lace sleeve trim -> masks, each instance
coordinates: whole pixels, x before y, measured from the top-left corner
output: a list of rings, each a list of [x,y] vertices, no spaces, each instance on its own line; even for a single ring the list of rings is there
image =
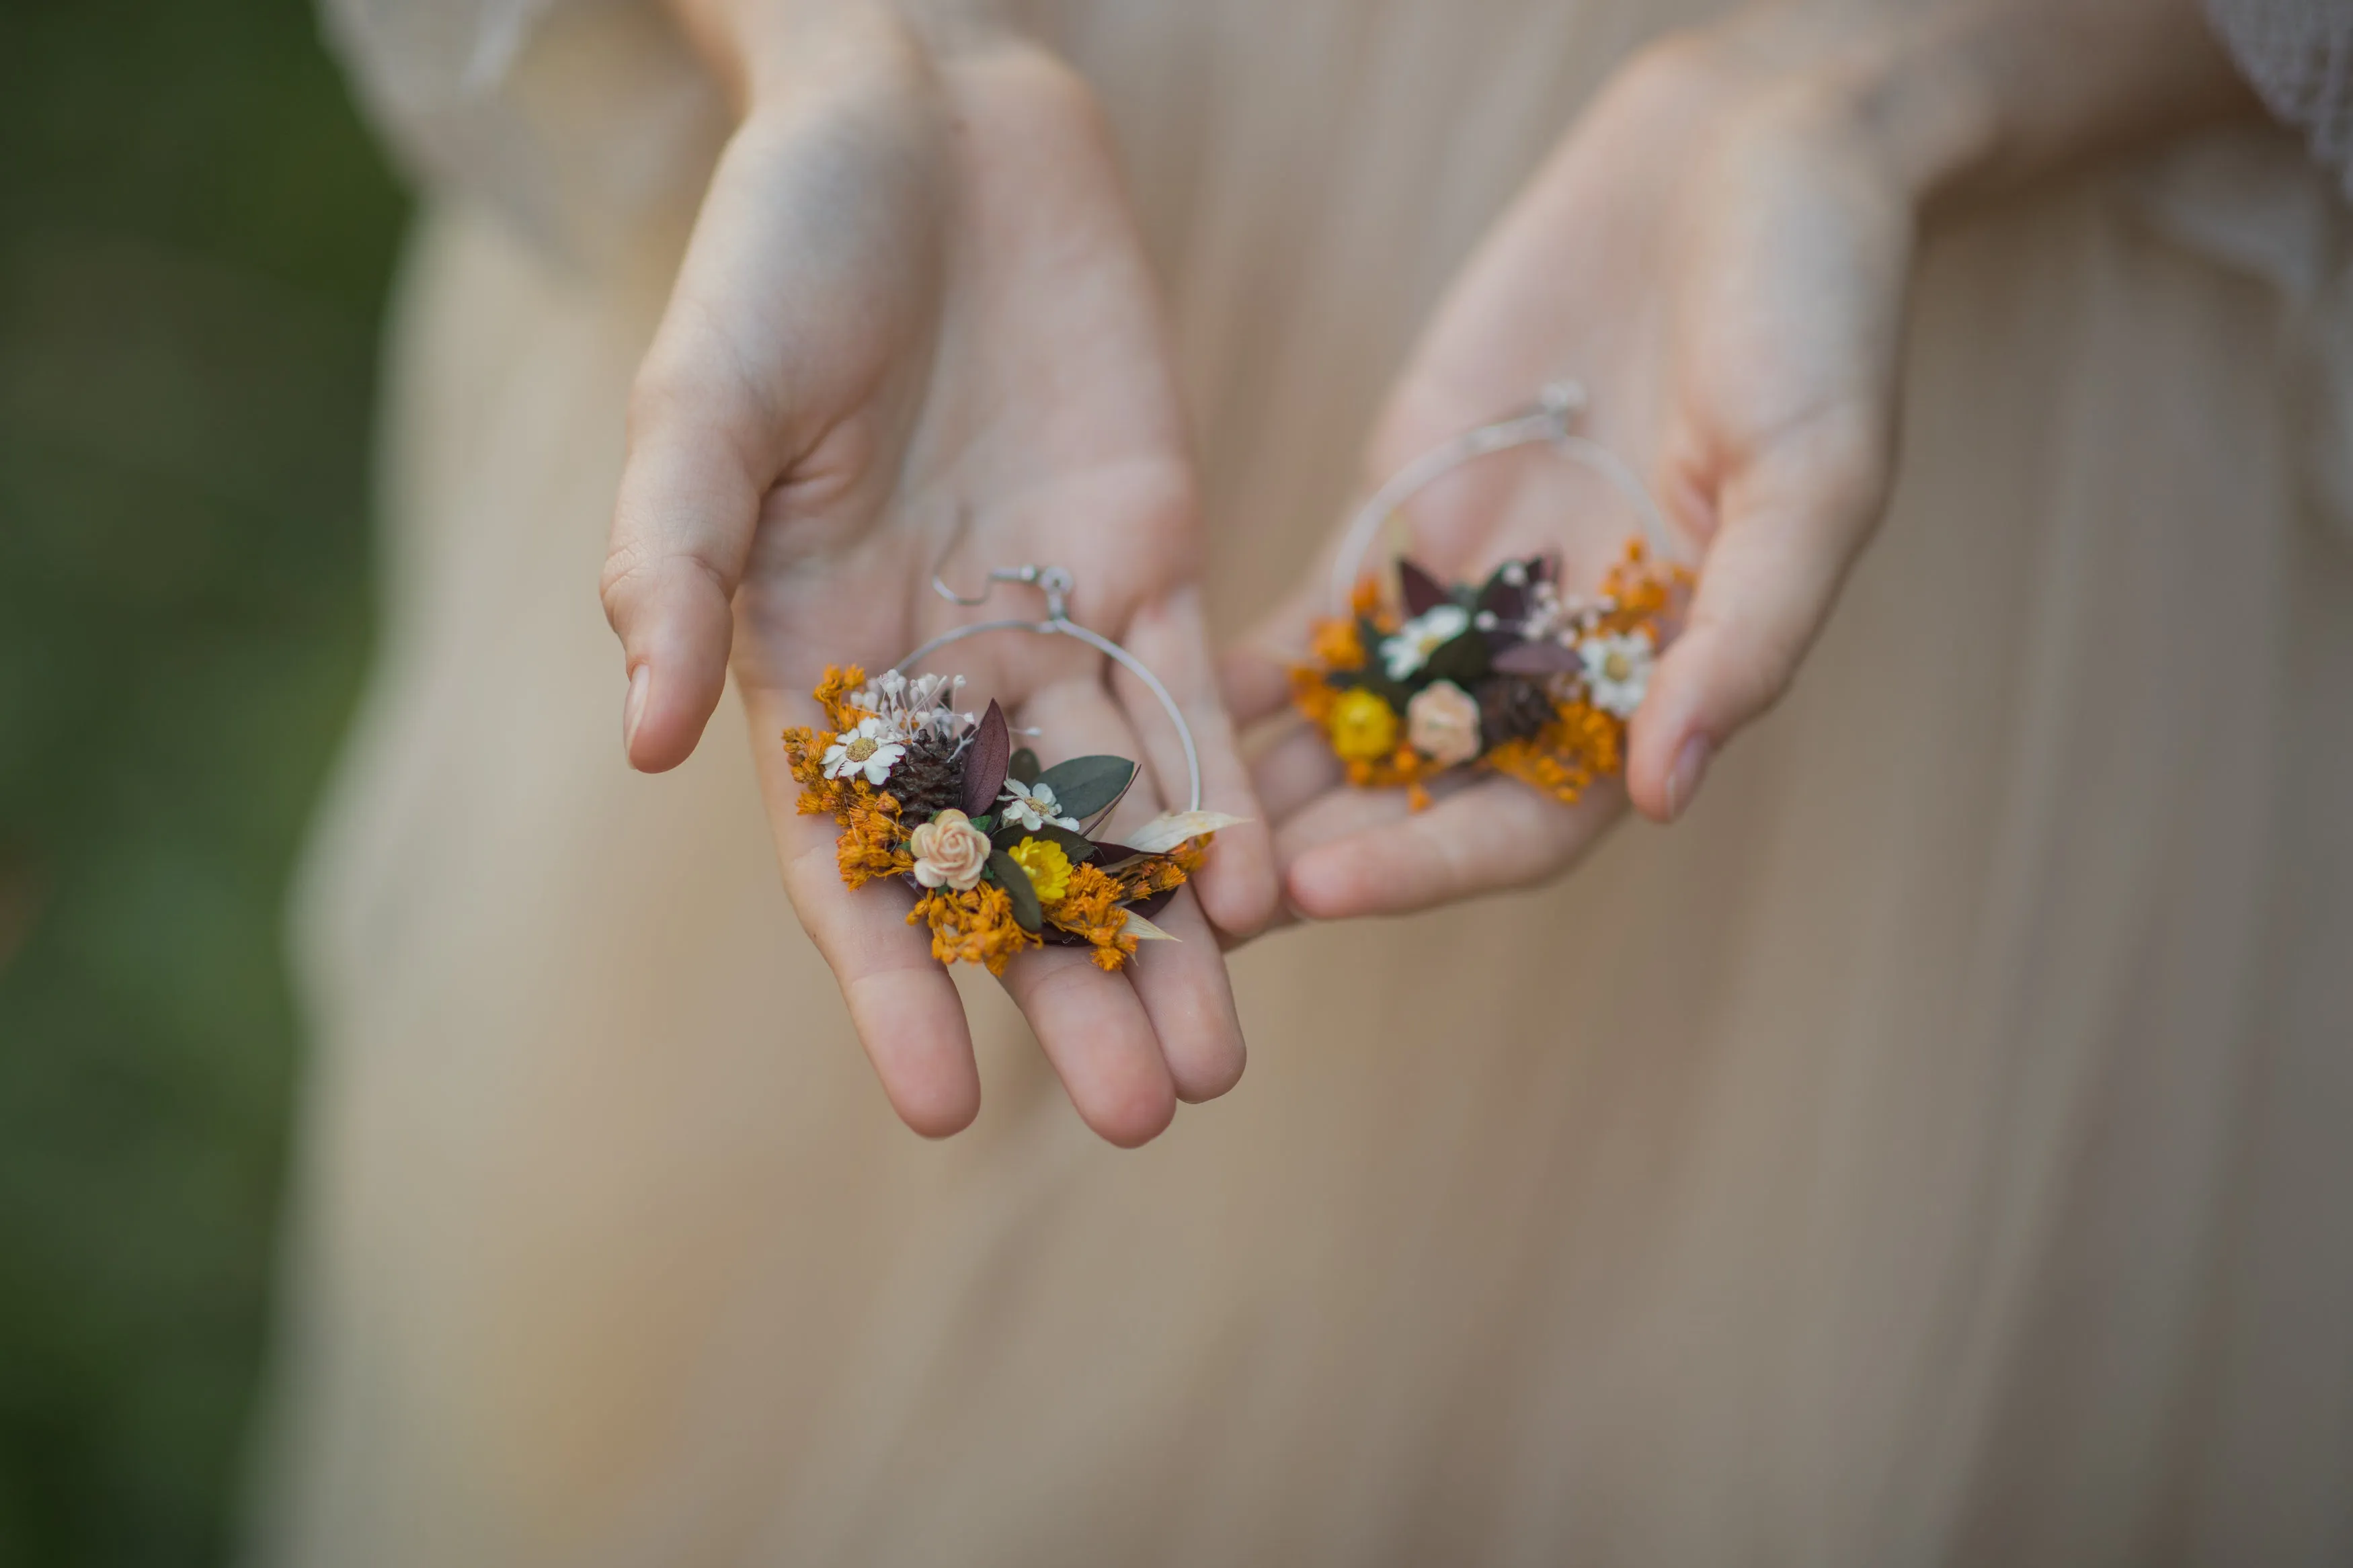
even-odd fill
[[[2348,195],[2353,195],[2353,4],[2344,0],[2206,0],[2207,13],[2214,29],[2272,114],[2306,135],[2315,157],[2334,174]]]
[[[592,262],[662,205],[693,191],[724,130],[719,94],[660,7],[646,0],[320,0],[325,32],[383,136],[413,176],[430,190],[486,202],[544,247],[575,262]]]

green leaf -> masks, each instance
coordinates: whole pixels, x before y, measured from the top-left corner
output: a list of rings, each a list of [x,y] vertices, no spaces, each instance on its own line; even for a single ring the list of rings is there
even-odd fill
[[[1418,674],[1424,686],[1444,679],[1466,689],[1491,672],[1492,658],[1484,636],[1474,631],[1460,636],[1436,649]]]
[[[969,817],[968,820],[975,828],[985,833],[991,831],[995,824],[993,814],[984,813],[979,816]]]
[[[1006,775],[1008,780],[1026,784],[1033,783],[1039,777],[1040,763],[1036,752],[1025,747],[1015,752],[1008,765]]]
[[[1104,754],[1073,758],[1048,769],[1034,782],[1052,788],[1059,813],[1082,822],[1109,810],[1123,796],[1137,774],[1137,764],[1126,759]]]
[[[1028,873],[1001,848],[989,856],[987,868],[1008,893],[1017,922],[1026,931],[1037,933],[1043,921],[1040,903]]]

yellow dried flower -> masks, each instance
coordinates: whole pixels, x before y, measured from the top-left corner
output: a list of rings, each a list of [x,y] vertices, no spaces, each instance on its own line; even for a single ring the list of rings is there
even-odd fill
[[[1008,851],[1008,857],[1027,873],[1041,906],[1050,910],[1061,902],[1069,889],[1072,872],[1071,862],[1063,848],[1053,841],[1027,837]]]
[[[1398,721],[1395,710],[1376,692],[1358,687],[1341,694],[1334,702],[1326,720],[1335,752],[1344,760],[1366,760],[1385,756],[1398,747]]]

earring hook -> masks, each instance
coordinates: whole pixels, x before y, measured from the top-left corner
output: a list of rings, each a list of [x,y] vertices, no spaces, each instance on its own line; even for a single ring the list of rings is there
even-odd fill
[[[1037,586],[1045,596],[1047,618],[1035,622],[1016,618],[989,621],[951,629],[926,641],[893,663],[892,670],[903,673],[944,647],[983,633],[1014,630],[1073,638],[1108,657],[1136,677],[1149,690],[1169,718],[1180,742],[1188,775],[1189,812],[1202,809],[1202,778],[1198,749],[1192,729],[1172,693],[1147,666],[1120,645],[1070,619],[1067,603],[1076,585],[1072,574],[1064,567],[1030,564],[990,570],[977,595],[962,595],[948,584],[940,570],[964,533],[969,514],[960,505],[955,529],[936,563],[931,584],[935,593],[953,604],[972,608],[987,602],[998,583]]]
[[[1366,557],[1386,520],[1409,497],[1453,469],[1478,458],[1518,446],[1542,443],[1597,471],[1636,508],[1651,551],[1662,561],[1674,555],[1673,538],[1662,512],[1639,477],[1613,450],[1576,431],[1575,423],[1590,404],[1582,384],[1564,377],[1545,384],[1526,408],[1465,432],[1414,458],[1385,482],[1352,518],[1334,562],[1330,586],[1335,614],[1345,616]]]

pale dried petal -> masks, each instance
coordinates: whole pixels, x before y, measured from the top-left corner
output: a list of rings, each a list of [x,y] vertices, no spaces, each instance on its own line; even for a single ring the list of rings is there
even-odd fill
[[[1126,918],[1120,929],[1125,933],[1134,935],[1144,941],[1165,941],[1176,942],[1182,940],[1160,928],[1131,908],[1126,912]]]
[[[1250,820],[1213,811],[1166,813],[1133,832],[1121,835],[1119,842],[1144,854],[1164,853],[1187,841]]]

